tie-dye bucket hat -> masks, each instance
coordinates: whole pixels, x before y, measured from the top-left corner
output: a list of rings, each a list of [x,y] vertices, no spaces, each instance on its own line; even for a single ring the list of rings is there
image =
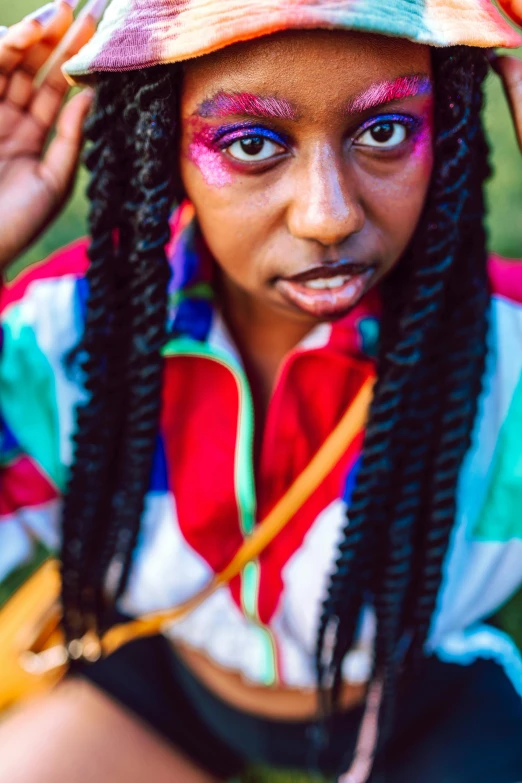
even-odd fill
[[[99,71],[120,71],[185,60],[218,50],[234,43],[289,29],[335,29],[364,31],[396,36],[435,46],[470,45],[481,47],[516,47],[522,45],[522,37],[511,27],[491,0],[112,0],[95,35],[85,47],[67,63],[64,70],[72,80],[81,80]],[[513,0],[503,0],[506,7]]]

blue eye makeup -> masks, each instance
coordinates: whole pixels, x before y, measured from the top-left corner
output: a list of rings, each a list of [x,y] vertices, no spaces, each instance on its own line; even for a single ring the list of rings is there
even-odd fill
[[[221,148],[225,148],[230,144],[239,139],[257,137],[265,138],[281,146],[288,146],[288,141],[287,137],[270,129],[265,126],[260,126],[251,122],[247,123],[239,123],[231,125],[230,124],[217,128],[213,137],[213,142]]]
[[[398,147],[407,140],[423,126],[423,119],[403,114],[388,114],[370,118],[360,125],[352,138],[353,146],[370,148],[374,150],[392,150]]]
[[[264,126],[257,125],[250,122],[223,126],[217,129],[212,138],[213,146],[222,151],[226,151],[228,156],[239,163],[252,163],[267,162],[288,149],[288,141],[286,137]]]
[[[231,161],[249,166],[256,164],[268,164],[281,158],[290,150],[291,141],[287,135],[255,122],[247,121],[232,124],[228,123],[217,128],[207,128],[204,133],[206,144],[217,152],[224,153]],[[407,114],[391,113],[368,118],[350,134],[349,141],[352,148],[383,152],[392,152],[398,149],[424,126],[424,119]]]

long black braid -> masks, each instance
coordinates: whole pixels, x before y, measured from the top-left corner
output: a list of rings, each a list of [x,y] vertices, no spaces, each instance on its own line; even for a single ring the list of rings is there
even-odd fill
[[[90,222],[92,240],[89,249],[90,266],[86,277],[90,293],[83,339],[74,354],[80,361],[85,378],[85,387],[89,403],[78,408],[75,459],[63,511],[62,579],[65,629],[69,637],[80,636],[96,622],[92,585],[84,568],[93,555],[93,543],[101,521],[99,496],[105,486],[106,472],[110,463],[111,447],[108,424],[111,420],[107,395],[108,365],[107,347],[109,334],[113,326],[116,251],[113,234],[117,227],[117,212],[107,207],[113,200],[121,198],[119,172],[121,163],[115,126],[118,102],[114,86],[107,83],[99,85],[97,104],[87,124],[86,133],[93,143],[85,157],[86,166],[93,172],[88,192],[91,203]]]
[[[332,709],[340,686],[342,661],[354,641],[362,600],[372,601],[376,615],[375,672],[384,677],[386,707],[381,714],[383,729],[390,726],[397,670],[409,646],[409,656],[421,656],[436,607],[442,575],[443,562],[455,516],[457,478],[470,441],[484,367],[489,293],[486,266],[486,245],[483,227],[483,183],[488,174],[486,145],[481,125],[482,85],[487,69],[483,56],[470,48],[433,51],[436,115],[434,176],[423,217],[406,257],[383,286],[382,338],[378,366],[378,381],[364,447],[362,463],[337,564],[323,609],[318,638],[318,673],[320,685],[332,689],[332,700],[324,705]]]
[[[486,63],[483,55],[471,48],[458,47],[433,51],[436,100],[435,155],[434,176],[424,213],[407,254],[382,286],[383,312],[378,376],[359,472],[336,566],[323,608],[318,635],[317,662],[319,687],[331,696],[325,706],[334,708],[340,684],[342,663],[355,638],[363,602],[373,602],[377,618],[375,671],[383,672],[388,703],[392,703],[400,651],[409,638],[411,652],[418,654],[424,648],[439,593],[443,561],[454,519],[457,477],[470,440],[483,371],[489,295],[486,268],[482,189],[487,174],[486,147],[480,117]],[[78,411],[75,460],[63,514],[63,598],[68,636],[73,638],[93,624],[104,628],[106,604],[120,595],[126,584],[148,484],[158,425],[162,371],[160,349],[165,337],[168,271],[164,250],[173,195],[181,189],[177,168],[179,72],[176,66],[163,66],[141,71],[100,76],[96,108],[87,131],[92,144],[87,161],[93,175],[90,191],[92,240],[88,278],[90,292],[85,331],[80,351],[89,400]]]
[[[172,70],[156,71],[151,74],[143,71],[130,80],[130,94],[124,98],[136,97],[125,111],[124,118],[129,128],[135,128],[134,158],[129,193],[123,205],[124,220],[128,233],[123,251],[128,264],[125,294],[125,313],[127,320],[127,358],[124,376],[128,394],[126,415],[122,425],[118,445],[120,450],[115,462],[117,467],[108,523],[97,565],[94,584],[101,593],[106,586],[105,579],[110,567],[112,601],[119,597],[127,580],[131,555],[137,539],[145,494],[148,488],[159,418],[162,380],[161,349],[165,341],[167,316],[167,289],[170,273],[164,249],[170,235],[168,222],[173,198],[172,183],[177,151],[175,144],[175,123],[168,117],[171,111],[177,114],[172,82]]]
[[[107,608],[120,594],[127,578],[132,551],[136,542],[152,465],[160,407],[162,372],[160,351],[166,336],[168,267],[164,247],[169,237],[168,219],[173,197],[173,174],[176,169],[176,74],[173,68],[159,68],[128,74],[100,76],[95,109],[86,131],[92,143],[85,160],[93,175],[88,193],[92,204],[90,218],[92,242],[89,253],[91,263],[87,276],[89,295],[84,338],[75,353],[83,368],[89,401],[78,409],[75,458],[63,512],[62,572],[65,627],[69,638],[76,638],[94,626],[101,631],[107,620]]]

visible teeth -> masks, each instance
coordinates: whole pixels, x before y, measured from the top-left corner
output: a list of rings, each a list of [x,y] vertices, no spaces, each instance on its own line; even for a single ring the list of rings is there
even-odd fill
[[[321,279],[310,280],[303,284],[310,288],[319,290],[328,289],[332,289],[337,288],[344,285],[349,280],[349,276],[339,276],[334,277]]]

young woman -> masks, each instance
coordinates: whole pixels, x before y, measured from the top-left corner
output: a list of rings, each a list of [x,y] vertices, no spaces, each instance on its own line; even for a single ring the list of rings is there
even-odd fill
[[[377,378],[366,431],[358,433],[332,471],[263,554],[166,635],[133,643],[94,665],[77,664],[64,686],[5,722],[0,729],[0,779],[16,783],[55,781],[226,781],[252,762],[340,776],[347,782],[516,783],[522,779],[522,661],[511,640],[484,621],[522,585],[520,502],[522,279],[518,265],[488,256],[483,224],[487,150],[481,122],[482,84],[489,66],[483,48],[521,43],[489,0],[279,3],[113,0],[97,34],[67,66],[68,75],[93,84],[59,110],[67,86],[56,63],[38,88],[33,79],[72,23],[71,3],[58,3],[7,31],[0,43],[0,262],[5,267],[55,218],[66,201],[82,143],[82,122],[93,101],[87,126],[91,235],[5,286],[2,296],[0,577],[30,556],[35,538],[62,554],[64,628],[70,641],[110,626],[117,613],[133,616],[181,603],[224,567],[311,460],[369,377]],[[522,140],[522,62],[503,57],[497,61]],[[62,58],[68,60],[87,33],[86,15]],[[57,137],[44,147],[56,119]]]

